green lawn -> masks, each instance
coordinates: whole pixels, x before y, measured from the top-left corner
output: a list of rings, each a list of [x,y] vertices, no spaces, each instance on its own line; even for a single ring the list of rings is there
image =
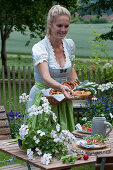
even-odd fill
[[[92,36],[93,36],[91,31],[90,28],[90,24],[72,24],[71,23],[69,32],[67,36],[68,38],[72,38],[74,41],[76,45],[76,56],[79,57],[88,57],[90,56],[92,52],[90,43],[89,41]],[[33,39],[32,39],[30,44],[26,48],[25,44],[29,39],[29,32],[24,35],[23,35],[19,32],[13,31],[15,32],[12,32],[8,40],[7,41],[7,53],[16,54],[27,54],[31,55],[32,47],[35,43],[39,41],[39,38]],[[98,33],[102,33],[105,32],[110,31],[110,28],[112,24],[91,24],[93,27]],[[106,41],[110,43],[109,44],[107,49],[109,52],[110,56],[113,56],[113,41]],[[0,46],[1,44],[1,39],[0,41]]]

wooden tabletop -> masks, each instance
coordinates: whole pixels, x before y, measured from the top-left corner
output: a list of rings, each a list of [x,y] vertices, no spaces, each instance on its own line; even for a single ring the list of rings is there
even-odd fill
[[[24,151],[19,148],[17,142],[16,144],[8,145],[7,145],[3,142],[7,142],[9,140],[1,140],[0,143],[0,151],[2,151],[19,159],[25,162],[33,165],[42,169],[47,170],[54,170],[65,169],[73,167],[86,165],[89,164],[94,164],[96,162],[96,158],[95,154],[94,156],[89,156],[89,159],[88,160],[84,160],[83,158],[80,160],[76,160],[74,164],[63,164],[61,160],[59,160],[53,159],[53,162],[48,165],[43,165],[41,162],[41,157],[37,156],[33,157],[36,159],[34,160],[29,160],[27,156],[25,151]],[[109,138],[111,142],[112,147],[111,148],[111,153],[108,155],[113,155],[113,131],[112,131],[109,136]]]

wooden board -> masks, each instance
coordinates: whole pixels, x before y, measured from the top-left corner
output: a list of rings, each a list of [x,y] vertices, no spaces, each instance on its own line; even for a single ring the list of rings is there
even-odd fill
[[[73,133],[75,137],[79,138],[83,138],[82,139],[87,136],[91,136],[91,134],[87,134],[79,132],[76,130],[71,133]]]
[[[84,148],[80,146],[76,145],[78,144],[73,144],[73,147],[72,145],[73,150],[77,150],[77,151],[81,152],[85,153],[84,152],[88,154],[88,155],[92,155],[103,154],[104,153],[105,154],[109,154],[111,151],[111,147],[109,146],[104,147],[106,148],[96,149],[90,149]]]

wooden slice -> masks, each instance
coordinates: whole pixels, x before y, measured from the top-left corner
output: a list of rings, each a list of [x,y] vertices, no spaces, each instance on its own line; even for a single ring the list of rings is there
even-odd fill
[[[102,153],[107,154],[111,152],[111,147],[109,146],[103,147],[105,148],[95,149],[90,149],[90,150],[86,148],[81,148],[83,147],[76,145],[78,144],[73,144],[72,146],[73,150],[78,150],[76,151],[82,152],[80,151],[87,153],[89,155],[91,155],[104,154]]]

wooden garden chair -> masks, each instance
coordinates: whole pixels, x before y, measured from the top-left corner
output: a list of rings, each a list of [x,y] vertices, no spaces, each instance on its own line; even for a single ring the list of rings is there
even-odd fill
[[[95,170],[113,170],[113,154],[112,156],[108,154],[109,155],[101,155],[97,156],[95,167]]]
[[[9,124],[7,118],[7,117],[4,106],[0,106],[0,140],[12,139],[11,138]],[[11,165],[0,167],[0,170],[18,170],[16,169],[21,170],[25,170],[28,168],[19,164],[14,164],[13,157],[12,155],[11,158],[12,159],[1,161],[0,162],[0,163],[5,162],[10,162]]]

